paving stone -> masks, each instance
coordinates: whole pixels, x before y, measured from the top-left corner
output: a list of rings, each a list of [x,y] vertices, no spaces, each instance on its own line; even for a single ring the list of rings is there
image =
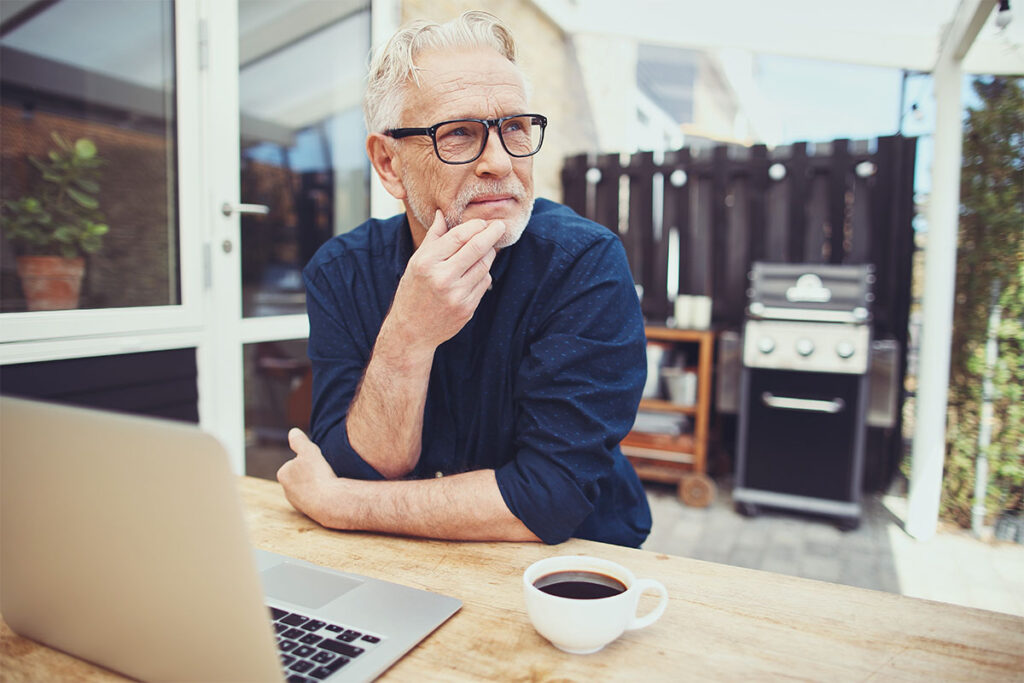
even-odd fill
[[[840,574],[842,570],[842,562],[836,557],[803,556],[798,563],[798,575],[807,578],[835,583],[839,582]]]
[[[806,555],[814,557],[835,557],[839,554],[840,544],[837,542],[826,542],[810,540],[805,540],[803,547],[803,551]]]
[[[735,546],[729,554],[727,562],[731,565],[753,569],[762,569],[763,548],[755,546]]]
[[[858,557],[841,561],[838,582],[843,584],[876,590],[885,590],[881,571],[879,569],[878,563],[873,557]]]
[[[890,565],[880,568],[879,575],[880,589],[891,593],[902,594],[901,585],[894,566]]]
[[[795,546],[771,545],[766,549],[762,559],[761,569],[794,576],[798,575],[799,569],[799,554]]]

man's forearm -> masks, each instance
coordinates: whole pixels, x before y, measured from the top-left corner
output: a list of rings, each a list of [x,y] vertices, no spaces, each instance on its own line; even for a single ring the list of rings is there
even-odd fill
[[[347,422],[347,430],[349,441],[355,451],[381,474],[389,479],[401,477],[412,471],[419,459],[422,439],[423,416],[433,354],[427,350],[416,349],[402,342],[400,333],[385,321],[363,378],[350,407]]]
[[[303,512],[329,528],[373,531],[454,540],[535,541],[539,540],[507,507],[500,493],[493,470],[480,470],[441,478],[406,481],[369,481],[338,479],[328,482],[313,508]]]

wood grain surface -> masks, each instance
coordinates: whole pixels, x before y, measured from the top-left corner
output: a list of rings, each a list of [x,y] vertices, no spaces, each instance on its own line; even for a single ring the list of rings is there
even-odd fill
[[[831,681],[902,680],[1024,680],[1024,620],[1020,617],[574,539],[557,546],[509,543],[458,543],[326,530],[293,510],[275,482],[243,477],[240,486],[253,545],[321,564],[454,596],[465,602],[462,609],[384,675],[384,681],[415,681],[794,680]],[[639,577],[656,578],[667,586],[671,601],[662,619],[646,629],[630,632],[595,655],[569,655],[554,648],[534,631],[523,608],[521,577],[527,566],[540,557],[585,553],[625,564]],[[91,681],[115,679],[119,676],[17,636],[0,622],[0,678],[4,681],[76,680]],[[641,602],[641,612],[654,602],[653,598]]]

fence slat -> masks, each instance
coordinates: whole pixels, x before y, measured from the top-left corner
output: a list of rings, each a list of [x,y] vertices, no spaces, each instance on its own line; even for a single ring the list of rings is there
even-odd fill
[[[710,295],[719,305],[715,307],[720,310],[733,310],[735,302],[726,300],[729,289],[729,251],[731,247],[727,227],[727,217],[726,197],[728,190],[729,177],[728,168],[729,163],[727,146],[720,146],[713,149],[712,160],[711,233],[711,291],[695,292],[699,294]]]
[[[790,190],[790,201],[787,262],[802,262],[805,258],[805,236],[807,217],[807,204],[809,200],[809,165],[807,159],[807,143],[800,142],[793,145],[788,169],[787,178]]]
[[[846,262],[846,252],[844,248],[844,232],[848,222],[847,209],[847,193],[849,185],[850,167],[849,139],[838,139],[833,142],[828,171],[828,209],[827,220],[830,230],[828,237],[829,241],[829,263],[840,264]]]
[[[587,155],[582,154],[566,158],[564,162],[561,174],[563,193],[563,203],[581,215],[587,215],[586,199],[587,195],[586,171],[589,165]]]
[[[639,249],[638,270],[634,271],[634,277],[643,287],[643,311],[646,316],[664,318],[665,314],[667,294],[664,281],[658,283],[655,265],[655,229],[653,217],[653,180],[655,168],[652,152],[640,152],[632,156],[629,165],[629,212],[627,240],[631,248]]]
[[[751,156],[749,162],[749,174],[747,180],[749,203],[750,228],[749,251],[751,261],[764,260],[767,256],[767,235],[768,217],[767,213],[769,176],[768,175],[768,153],[766,145],[755,145],[751,150]]]
[[[668,154],[665,161],[665,206],[663,216],[664,242],[668,244],[670,232],[675,231],[677,242],[675,255],[676,261],[676,274],[675,289],[676,293],[685,293],[689,290],[688,278],[690,274],[687,266],[690,261],[689,256],[692,252],[690,204],[690,192],[693,185],[689,173],[691,157],[688,148]]]

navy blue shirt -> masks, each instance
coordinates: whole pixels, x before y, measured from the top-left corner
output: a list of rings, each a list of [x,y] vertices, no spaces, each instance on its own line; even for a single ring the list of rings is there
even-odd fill
[[[491,269],[493,284],[462,331],[436,348],[425,406],[420,459],[409,479],[494,468],[498,486],[509,510],[545,543],[560,543],[571,536],[638,547],[649,533],[651,518],[644,490],[618,445],[633,423],[646,374],[645,337],[638,301],[622,244],[612,232],[558,204],[538,198],[529,224],[517,244],[499,251]],[[413,248],[408,221],[403,214],[384,220],[372,220],[325,243],[304,270],[310,326],[309,354],[314,370],[312,435],[338,476],[368,480],[384,478],[354,451],[347,438],[346,415]]]

